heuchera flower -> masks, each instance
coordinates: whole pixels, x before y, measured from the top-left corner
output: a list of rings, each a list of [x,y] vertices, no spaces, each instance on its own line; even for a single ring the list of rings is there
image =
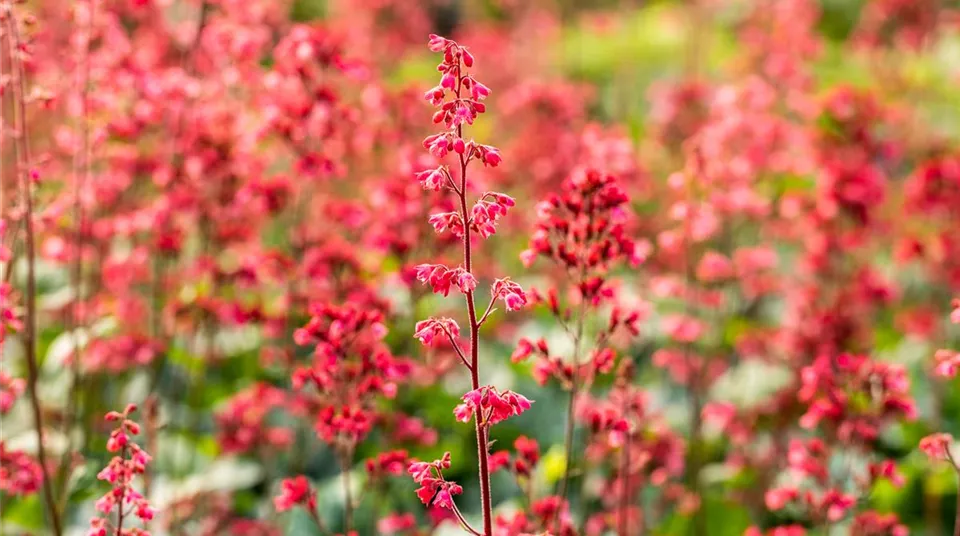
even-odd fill
[[[491,462],[489,450],[489,425],[529,409],[530,400],[509,391],[501,393],[491,386],[481,387],[479,369],[479,329],[492,312],[495,300],[503,300],[509,312],[526,305],[526,295],[520,286],[508,278],[496,279],[492,286],[490,302],[485,311],[478,315],[474,292],[479,283],[473,273],[477,251],[473,239],[474,232],[484,240],[495,233],[497,223],[515,203],[512,197],[496,192],[486,192],[469,209],[467,195],[471,190],[467,175],[469,164],[477,159],[486,167],[496,167],[503,161],[498,148],[464,139],[464,127],[473,124],[478,115],[487,111],[483,101],[490,93],[490,89],[476,80],[467,70],[475,63],[472,54],[464,47],[454,41],[432,34],[428,45],[431,51],[442,53],[443,58],[437,69],[441,74],[440,83],[425,93],[424,98],[437,109],[433,116],[433,123],[443,125],[447,130],[428,136],[422,144],[438,160],[453,155],[459,165],[453,165],[455,176],[444,166],[416,173],[417,180],[427,190],[445,190],[454,194],[454,211],[436,213],[428,221],[439,234],[449,230],[463,245],[463,263],[454,269],[441,264],[422,264],[416,267],[416,278],[431,287],[433,292],[447,296],[454,285],[465,295],[469,317],[469,350],[463,350],[456,338],[460,328],[450,319],[433,318],[417,323],[415,336],[428,345],[440,335],[446,335],[464,366],[471,372],[472,391],[463,396],[465,402],[454,411],[458,419],[467,422],[475,412],[479,418],[476,433],[479,457],[479,474],[483,527],[482,532],[472,528],[453,503],[453,496],[461,492],[460,486],[444,481],[440,470],[449,465],[449,454],[442,460],[428,464],[420,462],[411,465],[410,472],[421,486],[418,493],[423,503],[451,511],[462,527],[472,534],[492,534],[493,521],[490,470],[503,461],[501,456]]]
[[[408,472],[416,483],[420,485],[416,492],[422,503],[428,506],[435,506],[446,509],[456,510],[453,497],[462,493],[462,487],[453,482],[445,481],[442,471],[449,468],[451,464],[450,452],[446,452],[441,459],[430,462],[423,462],[413,461],[408,468]]]
[[[218,442],[222,451],[235,453],[254,452],[261,448],[282,448],[293,442],[293,433],[289,428],[269,423],[270,415],[277,410],[284,407],[287,401],[286,393],[279,388],[263,383],[257,383],[235,395],[213,416],[219,430]]]
[[[0,415],[4,415],[8,413],[13,406],[15,402],[23,393],[27,384],[23,379],[10,377],[7,373],[0,371]]]
[[[952,379],[960,368],[960,352],[956,352],[948,349],[941,349],[936,351],[935,356],[936,365],[935,369],[935,373],[940,376]],[[950,316],[950,321],[955,324],[960,324],[960,300],[954,299],[951,304],[952,310]]]
[[[449,318],[430,318],[416,324],[414,337],[420,340],[421,343],[428,346],[432,344],[434,340],[441,336],[456,340],[460,333],[460,329],[456,322]]]
[[[26,496],[37,492],[41,486],[43,475],[40,465],[33,457],[21,451],[12,451],[7,448],[4,441],[0,441],[0,491],[11,496]]]
[[[942,433],[936,433],[925,437],[921,440],[919,446],[921,451],[933,460],[949,460],[952,462],[951,446],[953,442],[953,438],[950,434]]]
[[[936,351],[935,355],[936,365],[935,371],[937,375],[948,378],[954,378],[960,366],[960,352],[956,352],[948,349],[941,349]]]
[[[118,423],[107,441],[107,451],[116,454],[109,463],[97,476],[99,480],[109,482],[113,489],[96,501],[96,508],[102,517],[91,519],[89,535],[106,536],[108,529],[112,535],[125,536],[147,536],[150,534],[142,529],[122,526],[123,515],[119,516],[116,525],[112,520],[112,512],[116,509],[132,513],[144,523],[153,519],[155,513],[145,497],[133,487],[134,479],[145,472],[151,458],[139,445],[131,441],[131,437],[139,434],[141,426],[129,418],[136,409],[135,404],[130,404],[121,412],[111,411],[105,416],[105,420]]]
[[[902,366],[873,361],[865,356],[841,354],[833,359],[823,356],[814,361],[813,365],[804,368],[801,373],[802,386],[797,398],[808,407],[807,411],[800,419],[801,427],[814,428],[822,421],[827,421],[838,426],[838,435],[842,441],[874,441],[883,425],[897,418],[913,419],[916,411],[912,399],[909,395],[909,381]],[[855,403],[857,393],[867,393],[871,402],[867,405]]]
[[[316,511],[317,506],[316,493],[305,476],[300,475],[294,478],[284,479],[281,483],[281,493],[274,498],[274,504],[277,511],[282,512],[287,511],[297,506],[302,506],[310,512]]]
[[[508,311],[518,310],[527,304],[527,298],[521,286],[507,278],[503,279],[497,279],[493,284],[491,292],[494,300],[502,299]]]
[[[480,425],[492,425],[522,413],[531,407],[532,402],[523,396],[510,390],[499,392],[494,386],[484,386],[466,393],[461,399],[465,402],[457,406],[454,410],[457,420],[468,423],[475,415],[480,415]]]
[[[513,207],[515,203],[514,199],[504,194],[493,192],[482,195],[481,198],[474,206],[471,213],[470,224],[472,229],[478,232],[483,238],[487,238],[496,233],[496,223],[501,217],[506,215],[508,208]]]
[[[589,274],[602,274],[619,261],[624,260],[633,265],[639,264],[645,256],[645,248],[627,236],[626,227],[628,220],[628,198],[613,176],[594,169],[576,170],[564,183],[560,193],[551,194],[537,205],[537,224],[528,249],[520,254],[525,265],[531,265],[538,256],[550,258],[569,270],[576,270]]]
[[[386,334],[382,312],[353,303],[340,306],[319,303],[310,307],[312,317],[305,326],[296,330],[294,334],[295,341],[300,345],[314,344],[312,364],[295,368],[292,377],[293,387],[298,391],[296,400],[315,415],[315,428],[320,439],[336,446],[343,456],[351,454],[354,446],[368,435],[377,420],[378,410],[376,403],[378,397],[392,398],[397,394],[398,383],[406,381],[412,369],[408,361],[393,355],[383,340]]]
[[[447,296],[452,286],[456,286],[463,294],[471,293],[477,287],[477,282],[476,278],[462,267],[452,269],[440,264],[422,264],[416,267],[416,276],[418,280],[425,284],[429,284],[434,292]]]

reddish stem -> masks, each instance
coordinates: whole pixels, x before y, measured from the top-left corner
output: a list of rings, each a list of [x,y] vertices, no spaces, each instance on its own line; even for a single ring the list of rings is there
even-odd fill
[[[483,522],[483,536],[492,536],[492,502],[489,470],[487,429],[480,421],[479,416],[475,419],[479,466],[479,476],[481,492],[481,502]],[[479,330],[480,324],[478,320],[473,291],[468,291],[466,295],[466,299],[470,324],[470,366],[472,389],[476,390],[480,387],[479,376]],[[460,162],[460,188],[458,194],[464,230],[463,236],[464,252],[464,267],[466,271],[472,273],[471,235],[466,197],[466,174],[468,158],[461,154],[459,158]],[[460,98],[462,80],[458,69],[456,96]],[[457,125],[457,136],[462,139],[462,125]]]
[[[36,351],[37,340],[36,331],[36,311],[35,240],[33,221],[33,202],[31,178],[28,168],[30,160],[27,132],[23,64],[16,59],[20,49],[20,41],[12,6],[4,2],[2,15],[6,20],[7,26],[4,30],[6,47],[9,54],[15,112],[15,147],[17,166],[17,172],[20,177],[22,202],[24,207],[25,249],[27,264],[26,299],[26,314],[24,334],[28,372],[29,396],[37,440],[38,461],[41,469],[44,501],[49,512],[53,533],[57,536],[62,536],[62,528],[53,492],[46,455],[42,410],[37,391],[39,376],[39,369]]]

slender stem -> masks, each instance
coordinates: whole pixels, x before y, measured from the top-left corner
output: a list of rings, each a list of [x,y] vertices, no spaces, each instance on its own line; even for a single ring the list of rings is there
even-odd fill
[[[308,512],[311,518],[317,526],[321,533],[328,534],[329,531],[317,512],[315,508],[309,508]]]
[[[960,465],[958,465],[957,461],[953,456],[948,445],[945,452],[947,459],[954,469],[958,476],[958,485],[956,503],[956,508],[954,525],[953,536],[960,536]]]
[[[462,527],[470,533],[475,536],[482,536],[480,532],[470,525],[468,521],[464,517],[455,503],[452,503],[453,511],[458,520]]]
[[[490,488],[489,456],[487,429],[481,422],[479,416],[475,416],[481,500],[483,523],[483,536],[492,536],[493,529],[491,489]],[[460,169],[460,187],[457,193],[460,203],[461,218],[464,223],[463,244],[465,271],[472,273],[471,232],[466,198],[467,184],[466,178],[468,157],[460,153],[459,157]],[[479,389],[479,323],[473,291],[465,292],[470,325],[470,367],[472,390]],[[457,98],[461,97],[462,81],[458,66],[456,94]],[[462,139],[463,135],[462,125],[457,125],[457,137]]]
[[[569,482],[572,475],[574,463],[575,423],[574,416],[578,393],[580,389],[580,357],[585,318],[585,299],[582,299],[578,309],[575,327],[572,334],[574,346],[572,356],[572,381],[566,414],[566,420],[564,441],[565,449],[565,468],[560,486],[559,495],[562,501],[566,500],[569,489]]]
[[[35,239],[33,223],[33,207],[32,182],[28,168],[30,160],[25,104],[24,77],[22,61],[17,60],[21,46],[12,7],[9,3],[4,3],[2,16],[7,24],[4,34],[6,48],[10,56],[10,66],[15,112],[15,140],[14,147],[20,180],[22,201],[24,207],[25,247],[27,266],[26,297],[26,314],[24,334],[28,372],[29,398],[36,432],[38,460],[43,480],[43,495],[55,536],[62,536],[61,523],[53,492],[47,461],[42,410],[37,391],[39,372],[36,350],[37,340],[36,327],[37,305],[36,294]]]
[[[451,332],[445,327],[442,328],[452,346],[455,350],[462,363],[470,370],[472,370],[472,365],[467,359],[455,338]]]
[[[354,508],[350,478],[350,461],[352,458],[352,449],[348,449],[348,451],[341,456],[341,479],[344,495],[344,532],[348,534],[351,530],[353,518],[353,512]]]
[[[120,487],[120,495],[117,502],[118,512],[118,518],[115,535],[119,536],[123,535],[124,509],[124,500],[126,493],[126,486],[125,484]],[[123,449],[122,456],[125,460],[128,456],[128,449],[125,445]]]

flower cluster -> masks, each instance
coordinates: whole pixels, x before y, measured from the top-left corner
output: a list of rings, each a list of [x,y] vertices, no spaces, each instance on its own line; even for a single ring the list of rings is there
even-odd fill
[[[155,512],[145,497],[133,487],[133,483],[136,477],[145,473],[152,457],[131,440],[131,436],[139,435],[141,426],[129,417],[136,409],[135,404],[130,404],[121,412],[110,411],[104,418],[109,422],[116,422],[117,426],[111,433],[107,443],[107,451],[116,454],[104,469],[98,473],[97,478],[111,484],[112,490],[100,498],[95,505],[102,517],[91,519],[89,536],[105,536],[109,535],[128,536],[148,536],[149,532],[140,528],[123,527],[131,514],[145,524],[154,518]],[[111,519],[116,510],[116,523]]]
[[[913,419],[917,414],[909,392],[909,382],[905,370],[900,366],[874,362],[864,356],[841,354],[834,358],[821,357],[801,372],[802,385],[797,397],[808,408],[799,422],[802,427],[811,428],[826,426],[834,428],[839,439],[845,442],[871,442],[877,439],[883,425],[899,418]],[[852,399],[866,395],[870,397],[864,401]]]
[[[466,393],[462,398],[463,402],[454,409],[454,413],[458,421],[467,423],[476,416],[479,426],[490,426],[514,416],[520,415],[531,407],[532,402],[523,396],[509,390],[499,392],[494,386],[484,386]]]
[[[308,512],[315,512],[317,507],[316,493],[307,479],[302,475],[294,478],[286,479],[281,482],[281,493],[274,498],[274,504],[277,511],[280,512],[288,511],[298,505],[306,508]]]
[[[233,396],[221,410],[216,413],[214,417],[219,431],[218,442],[223,452],[253,452],[263,448],[282,448],[289,445],[293,439],[291,431],[284,427],[272,425],[268,422],[271,412],[283,407],[286,401],[285,393],[278,388],[262,383],[258,383]]]
[[[593,169],[577,171],[564,182],[562,193],[551,195],[537,205],[537,223],[529,248],[520,255],[526,264],[531,265],[538,255],[554,260],[567,270],[583,273],[605,273],[617,260],[625,260],[634,265],[643,260],[645,248],[629,238],[626,232],[628,198],[613,176]],[[586,299],[592,299],[601,290],[591,282],[583,281],[579,290],[592,292]]]
[[[407,470],[415,482],[420,485],[416,492],[422,503],[429,506],[435,505],[441,508],[456,510],[453,497],[462,493],[462,487],[455,483],[445,480],[442,471],[451,467],[451,458],[450,453],[446,452],[441,459],[430,462],[423,462],[415,461],[410,463]]]
[[[567,1],[252,0],[0,1],[0,213],[0,497],[4,532],[114,536],[140,533],[278,536],[312,520],[317,534],[425,536],[458,528],[474,536],[582,536],[728,532],[756,536],[798,536],[823,531],[865,536],[905,536],[908,527],[948,531],[945,477],[960,471],[957,456],[960,304],[942,298],[960,295],[960,144],[949,54],[958,36],[957,8],[941,0],[624,2],[619,10]],[[123,407],[129,396],[142,397],[143,433],[128,409],[112,414],[103,498],[82,491],[82,460],[95,459],[102,407]],[[438,60],[435,83],[413,81],[426,51]],[[669,43],[633,38],[637,23],[669,32]],[[591,55],[568,54],[571,34],[590,44]],[[715,36],[736,36],[719,56],[708,45]],[[909,356],[925,347],[936,349],[917,368]],[[651,57],[638,79],[634,59]],[[898,500],[922,488],[923,501]],[[465,45],[429,31],[471,40]]]
[[[0,440],[0,480],[0,491],[11,496],[21,496],[36,493],[40,488],[43,477],[40,467],[35,459],[22,451],[11,451],[5,446],[4,442]]]
[[[382,313],[375,310],[364,311],[352,306],[315,305],[311,309],[312,317],[305,326],[296,330],[294,337],[297,344],[314,344],[312,364],[295,369],[292,379],[294,388],[300,391],[303,402],[314,409],[316,431],[321,438],[332,443],[339,438],[354,444],[362,439],[370,432],[375,419],[373,403],[376,396],[394,397],[397,390],[397,384],[409,375],[410,369],[405,360],[393,356],[383,342],[387,330],[382,322]],[[313,393],[308,393],[306,387],[314,387]]]

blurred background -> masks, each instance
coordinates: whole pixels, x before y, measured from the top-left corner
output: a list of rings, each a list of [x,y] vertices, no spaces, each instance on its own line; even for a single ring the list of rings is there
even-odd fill
[[[432,233],[426,218],[450,202],[417,186],[412,173],[435,165],[419,143],[436,130],[422,93],[440,81],[426,37],[435,32],[466,44],[477,59],[474,74],[493,91],[469,136],[502,149],[504,165],[475,171],[476,191],[503,190],[518,204],[477,254],[482,287],[507,274],[528,289],[571,294],[561,271],[542,261],[526,268],[519,258],[534,231],[537,205],[583,168],[612,174],[630,197],[629,233],[650,252],[640,266],[619,265],[608,274],[620,305],[643,312],[640,335],[611,341],[644,396],[643,437],[682,437],[681,464],[639,485],[635,497],[647,520],[641,533],[732,535],[794,524],[814,534],[903,534],[857,524],[856,511],[894,512],[913,535],[951,534],[957,510],[957,474],[945,463],[932,463],[916,446],[931,432],[960,433],[960,393],[956,380],[935,375],[937,349],[960,349],[960,329],[950,323],[951,299],[960,293],[960,4],[951,0],[699,0],[677,1],[473,0],[31,0],[11,7],[23,29],[26,112],[17,117],[13,91],[4,91],[3,114],[29,125],[27,154],[8,131],[1,166],[4,220],[5,326],[0,394],[0,534],[50,534],[34,458],[38,451],[21,321],[26,307],[27,265],[17,155],[38,173],[33,187],[36,242],[38,400],[45,422],[49,472],[69,534],[85,534],[97,499],[110,488],[96,476],[107,461],[105,412],[136,402],[144,432],[138,440],[154,457],[145,487],[157,510],[153,534],[322,534],[302,508],[278,513],[273,502],[283,479],[305,474],[317,491],[318,512],[332,533],[344,531],[343,473],[353,488],[357,534],[386,534],[381,519],[409,512],[419,528],[397,534],[459,534],[461,529],[421,504],[407,475],[376,475],[365,461],[398,448],[423,461],[454,453],[446,478],[465,487],[458,504],[471,521],[479,516],[474,430],[451,417],[470,381],[449,348],[425,348],[413,336],[415,322],[434,315],[462,316],[460,301],[432,294],[413,279],[413,266],[427,262],[459,263],[459,242]],[[318,408],[292,388],[291,372],[311,359],[311,346],[294,344],[293,330],[308,323],[313,302],[382,312],[388,351],[407,367],[395,396],[369,400],[374,429],[345,454],[313,431]],[[553,354],[569,361],[569,336],[543,305],[494,318],[484,327],[481,360],[485,381],[536,400],[530,412],[495,426],[493,450],[510,449],[521,434],[540,441],[541,458],[528,482],[538,496],[550,494],[563,476],[567,393],[556,381],[535,382],[535,365],[509,359],[521,339],[545,339]],[[911,410],[897,416],[874,412],[875,376],[843,386],[858,419],[879,432],[871,441],[850,440],[836,427],[801,426],[803,373],[819,355],[847,352],[904,369]],[[829,444],[828,480],[856,497],[856,506],[839,520],[822,524],[808,505],[773,509],[765,493],[792,478],[787,440],[814,437]],[[614,526],[586,522],[609,511],[615,471],[582,420],[576,434],[585,466],[573,479],[579,534],[614,534]],[[504,516],[527,507],[527,493],[508,470],[493,475],[495,504]],[[710,250],[737,261],[737,276],[718,282],[696,277],[692,269]],[[683,344],[675,326],[678,315],[699,321],[703,334]],[[613,375],[600,375],[585,397],[602,401],[613,388]],[[895,461],[898,478],[872,480],[869,465]],[[587,333],[600,333],[611,308],[607,303],[587,320]],[[695,364],[679,363],[673,353],[684,344],[695,348]],[[773,260],[738,261],[747,249],[771,253]],[[4,40],[5,74],[19,48]],[[709,408],[730,410],[729,419],[709,419]],[[683,505],[691,489],[699,495],[699,509]],[[704,235],[688,237],[690,221]]]

